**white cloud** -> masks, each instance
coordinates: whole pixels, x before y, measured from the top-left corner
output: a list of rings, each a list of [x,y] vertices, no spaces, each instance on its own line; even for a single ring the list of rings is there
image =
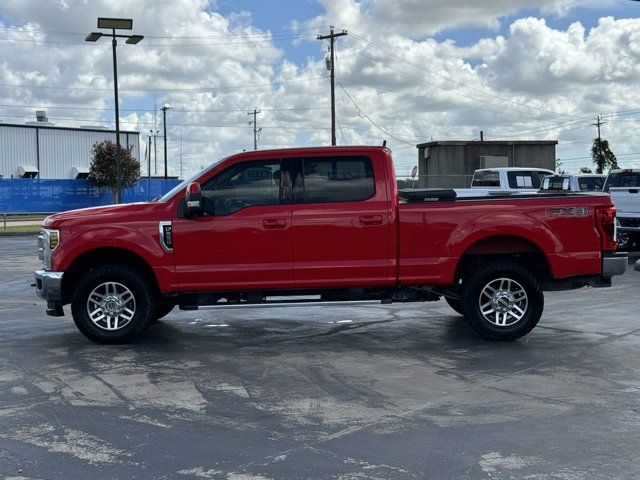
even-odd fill
[[[575,6],[586,2],[582,0],[496,0],[488,1],[466,0],[398,0],[394,1],[382,0],[319,0],[326,12],[309,22],[314,25],[334,25],[344,28],[357,30],[362,34],[369,32],[371,36],[398,34],[420,37],[431,35],[450,28],[470,26],[492,28],[497,28],[501,18],[524,9],[538,9],[556,15],[566,15]]]

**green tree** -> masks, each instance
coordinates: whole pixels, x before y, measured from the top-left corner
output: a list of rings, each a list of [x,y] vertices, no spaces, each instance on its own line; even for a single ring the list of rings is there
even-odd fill
[[[561,174],[565,174],[566,172],[563,167],[564,167],[564,163],[558,158],[555,163],[555,169],[557,173]]]
[[[593,173],[592,169],[588,167],[582,167],[579,169],[579,173],[584,174],[589,174]]]
[[[93,145],[92,152],[92,157],[88,179],[96,186],[108,188],[112,191],[114,202],[116,198],[117,182],[116,144],[110,140],[104,140]],[[121,146],[120,150],[121,164],[121,184],[122,188],[127,188],[133,186],[139,179],[141,174],[139,161],[132,154],[132,147],[124,148]]]
[[[600,138],[595,138],[593,144],[591,151],[593,162],[596,166],[596,174],[603,174],[606,168],[608,170],[618,168],[617,160],[610,148],[607,140]]]

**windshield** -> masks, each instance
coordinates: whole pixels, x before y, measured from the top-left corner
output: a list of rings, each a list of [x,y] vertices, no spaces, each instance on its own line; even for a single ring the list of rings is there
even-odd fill
[[[164,202],[168,201],[175,195],[182,190],[185,189],[188,184],[194,181],[199,177],[204,174],[208,172],[223,161],[229,157],[224,157],[219,159],[204,169],[197,172],[190,177],[179,184],[172,189],[168,192],[152,201]]]

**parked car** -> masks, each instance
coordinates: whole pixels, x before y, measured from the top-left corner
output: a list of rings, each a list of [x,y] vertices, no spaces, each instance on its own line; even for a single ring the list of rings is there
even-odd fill
[[[535,193],[540,189],[543,178],[548,175],[555,174],[551,170],[536,168],[503,167],[503,168],[480,169],[475,171],[472,180],[470,189],[456,189],[456,193],[460,196],[495,195],[502,195],[513,193]]]
[[[107,206],[55,214],[45,219],[39,241],[42,269],[35,273],[37,293],[47,301],[47,314],[62,316],[68,303],[77,328],[90,339],[101,343],[126,343],[142,333],[154,321],[168,314],[175,305],[188,310],[204,305],[271,303],[290,297],[321,301],[377,300],[384,302],[435,301],[442,297],[483,337],[493,340],[512,340],[524,336],[536,326],[544,309],[543,290],[611,286],[611,277],[626,271],[627,254],[615,254],[615,210],[608,194],[572,194],[561,197],[536,195],[508,198],[458,198],[454,190],[397,190],[391,152],[384,147],[324,147],[243,152],[229,157],[200,172],[154,202]]]
[[[624,250],[637,250],[640,244],[640,169],[617,169],[610,172],[605,182],[604,191],[609,192],[613,202],[617,209],[618,225],[617,232],[619,249]]]
[[[602,191],[607,176],[600,174],[555,174],[544,177],[540,191],[567,191],[574,192],[597,191]]]

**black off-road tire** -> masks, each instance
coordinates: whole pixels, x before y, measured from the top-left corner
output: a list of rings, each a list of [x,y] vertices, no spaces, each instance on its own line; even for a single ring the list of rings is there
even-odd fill
[[[527,334],[538,324],[544,308],[544,298],[543,293],[536,278],[528,269],[517,263],[506,261],[499,261],[479,266],[470,276],[463,280],[461,300],[462,311],[466,321],[475,331],[485,339],[499,341],[511,341],[522,337]],[[528,303],[524,314],[521,319],[508,326],[496,325],[487,320],[480,309],[480,299],[482,292],[490,282],[502,278],[511,279],[520,284],[527,296]],[[484,302],[487,297],[483,297]]]
[[[461,301],[462,300],[457,299],[453,299],[448,297],[444,297],[446,302],[454,311],[460,315],[464,315],[462,308]]]
[[[95,342],[102,344],[116,344],[129,343],[144,332],[151,322],[154,311],[153,305],[156,300],[155,291],[150,286],[147,280],[135,269],[122,265],[102,265],[91,270],[77,283],[71,304],[72,316],[77,327],[85,336]],[[90,319],[87,307],[87,303],[89,296],[94,289],[105,282],[116,282],[127,287],[134,296],[136,307],[132,319],[121,329],[109,331],[99,327]]]
[[[627,251],[632,244],[632,234],[627,231],[622,232],[618,230],[617,237],[617,251]]]

